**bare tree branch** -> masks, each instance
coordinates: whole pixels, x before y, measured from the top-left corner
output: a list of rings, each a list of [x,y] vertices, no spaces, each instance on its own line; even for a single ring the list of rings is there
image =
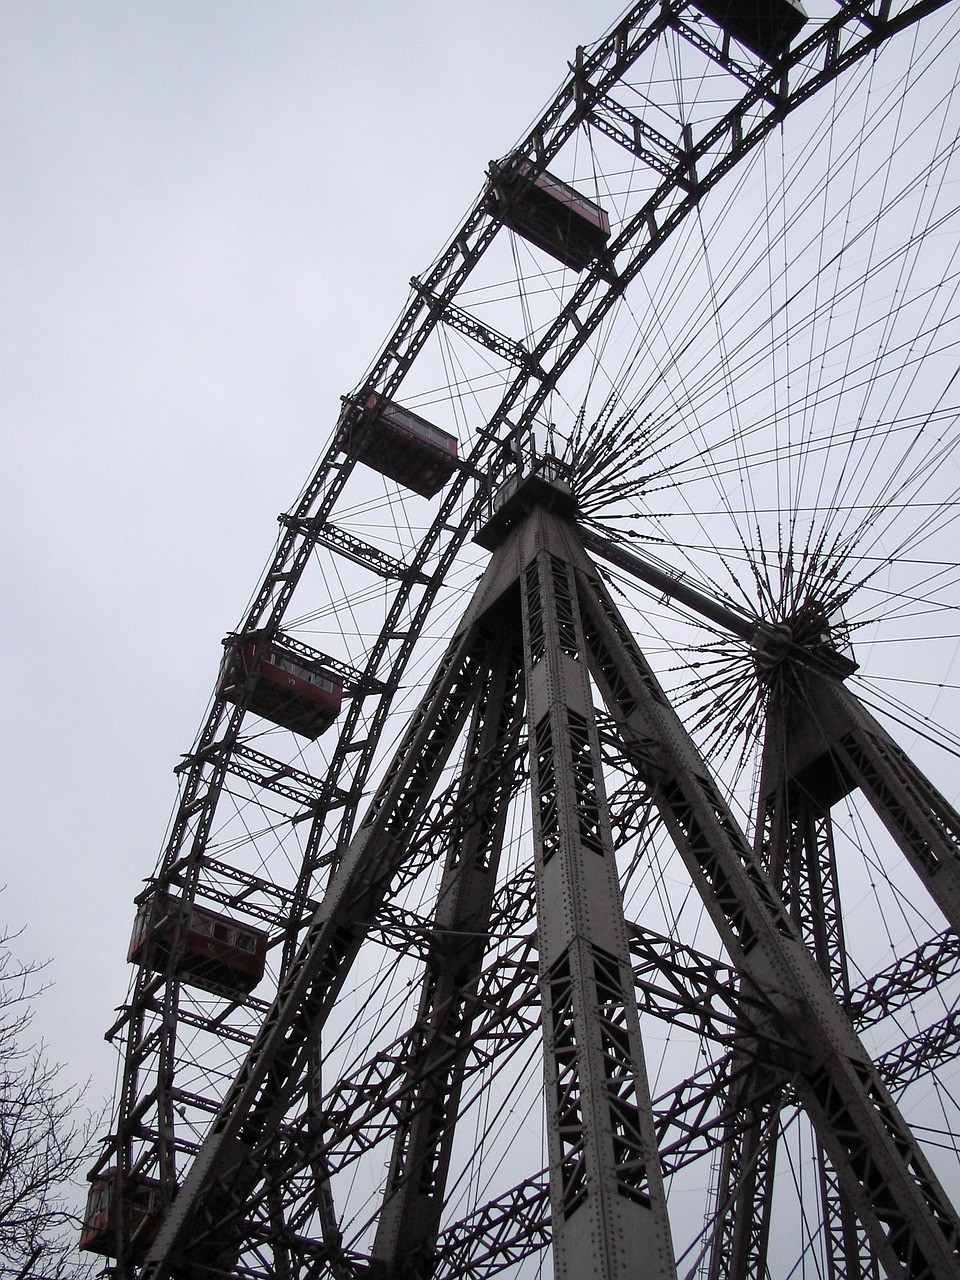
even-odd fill
[[[43,965],[19,963],[11,951],[12,935],[0,934],[0,1279],[8,1280],[81,1280],[94,1274],[96,1263],[82,1259],[77,1250],[81,1170],[91,1150],[92,1137],[101,1119],[84,1108],[85,1089],[64,1085],[62,1065],[48,1062],[43,1045],[28,1042],[34,1002],[45,988],[39,978]]]

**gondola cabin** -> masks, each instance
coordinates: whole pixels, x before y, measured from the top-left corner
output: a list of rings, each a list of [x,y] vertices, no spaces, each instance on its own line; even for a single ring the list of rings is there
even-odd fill
[[[315,739],[333,724],[342,708],[343,683],[327,670],[307,664],[305,660],[276,646],[267,648],[255,677],[255,644],[229,644],[221,670],[217,693],[228,701],[239,702],[244,695],[248,695],[247,707],[254,713],[309,739]],[[251,691],[247,686],[250,679],[256,680]]]
[[[90,1184],[79,1242],[80,1250],[110,1257],[117,1257],[116,1237],[121,1223],[121,1209],[119,1171],[115,1169],[108,1169]],[[130,1224],[130,1246],[134,1261],[140,1261],[156,1237],[161,1223],[161,1212],[158,1181],[140,1177],[128,1181],[131,1219]]]
[[[602,208],[556,177],[546,172],[538,173],[533,165],[525,159],[517,159],[510,163],[492,168],[488,202],[489,211],[506,225],[532,243],[575,271],[582,271],[601,254],[610,236],[610,219]]]
[[[732,36],[767,62],[774,62],[782,55],[807,22],[807,17],[803,9],[793,0],[694,0],[697,7]]]
[[[354,458],[421,496],[432,497],[448,482],[457,466],[458,456],[457,439],[411,411],[386,399],[374,391],[360,401],[347,404],[340,420],[337,439],[338,446]]]
[[[195,905],[189,908],[178,898],[163,890],[159,890],[139,906],[128,952],[128,961],[154,971],[162,969],[169,960],[181,914],[188,911],[183,957],[180,973],[182,980],[192,985],[222,994],[241,995],[250,992],[260,981],[264,975],[268,937],[264,931]]]

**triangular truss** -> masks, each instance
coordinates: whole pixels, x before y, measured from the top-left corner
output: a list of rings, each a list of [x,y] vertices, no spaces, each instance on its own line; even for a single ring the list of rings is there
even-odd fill
[[[849,1017],[829,809],[836,796],[862,787],[949,920],[958,924],[960,821],[850,694],[830,659],[791,665],[789,681],[770,644],[758,647],[758,668],[772,688],[757,848],[750,847],[584,548],[580,532],[541,487],[518,518],[496,523],[491,563],[320,906],[264,1024],[152,1247],[143,1276],[197,1278],[232,1273],[251,1240],[251,1207],[270,1185],[307,1180],[315,1222],[310,1274],[338,1274],[336,1218],[327,1196],[322,1142],[311,1130],[310,1085],[322,1026],[366,937],[416,855],[416,840],[456,741],[468,741],[458,786],[443,795],[450,838],[427,949],[417,1023],[397,1057],[396,1134],[367,1274],[388,1279],[429,1275],[436,1264],[442,1207],[467,1054],[492,1003],[516,994],[492,981],[483,965],[508,805],[526,768],[532,796],[535,894],[549,1168],[549,1206],[537,1184],[523,1184],[464,1231],[502,1232],[503,1259],[551,1240],[557,1277],[676,1276],[654,1117],[647,1084],[635,981],[637,927],[624,920],[604,783],[594,689],[600,694],[619,752],[671,837],[730,957],[726,975],[688,950],[685,959],[718,1007],[727,1002],[736,1032],[725,1075],[717,1224],[709,1266],[711,1277],[764,1275],[778,1116],[787,1096],[803,1108],[816,1131],[833,1273],[958,1280],[960,1222]],[[658,939],[667,966],[676,940]],[[264,1167],[285,1160],[266,1180]]]

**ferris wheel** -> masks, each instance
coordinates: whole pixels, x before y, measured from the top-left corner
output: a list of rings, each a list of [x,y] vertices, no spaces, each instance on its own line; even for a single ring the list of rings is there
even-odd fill
[[[807,17],[789,0],[647,0],[571,60],[568,78],[530,133],[483,171],[475,205],[412,290],[395,329],[329,424],[329,448],[281,523],[275,553],[237,628],[224,638],[210,710],[181,766],[179,803],[161,860],[135,908],[129,996],[110,1035],[123,1063],[114,1123],[92,1177],[82,1242],[120,1277],[534,1277],[959,1276],[960,819],[953,805],[960,748],[960,303],[960,15],[951,3],[856,0]]]

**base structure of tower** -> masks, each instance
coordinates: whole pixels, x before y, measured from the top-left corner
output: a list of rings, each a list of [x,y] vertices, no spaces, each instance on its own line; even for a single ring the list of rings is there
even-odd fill
[[[758,675],[770,683],[757,839],[750,845],[615,604],[572,516],[550,498],[549,484],[513,519],[494,527],[492,559],[329,887],[265,1020],[142,1265],[143,1278],[191,1280],[234,1274],[250,1240],[249,1205],[262,1202],[269,1168],[313,1180],[317,1221],[310,1265],[290,1275],[338,1275],[336,1223],[324,1193],[323,1116],[312,1110],[311,1080],[323,1071],[323,1027],[357,955],[407,868],[430,806],[447,805],[450,834],[422,975],[416,1029],[405,1054],[394,1139],[365,1274],[380,1280],[412,1280],[433,1274],[467,1059],[486,1006],[484,959],[509,803],[519,772],[529,774],[549,1191],[516,1211],[529,1235],[549,1233],[557,1279],[677,1276],[635,984],[634,922],[625,920],[601,758],[611,737],[645,801],[658,813],[726,950],[737,1023],[726,1076],[716,1228],[705,1246],[711,1278],[766,1274],[779,1113],[787,1099],[804,1111],[815,1133],[832,1275],[948,1280],[960,1278],[960,1220],[851,1020],[830,811],[839,796],[860,787],[948,920],[960,924],[960,820],[847,690],[842,662],[808,654],[787,668],[759,645]],[[437,797],[455,746],[466,734],[459,777]]]

